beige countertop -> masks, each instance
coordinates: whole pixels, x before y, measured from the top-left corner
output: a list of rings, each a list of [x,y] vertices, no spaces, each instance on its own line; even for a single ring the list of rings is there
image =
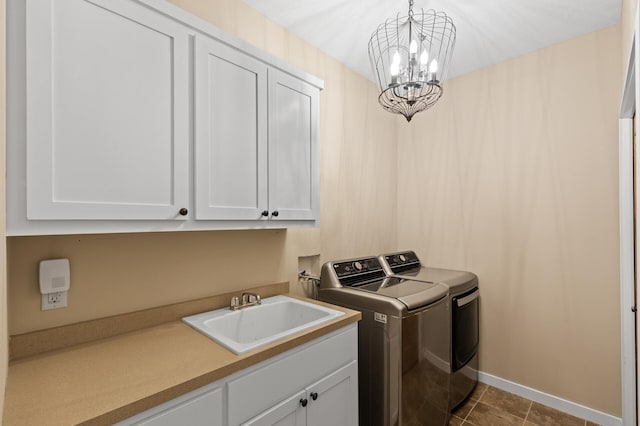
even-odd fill
[[[18,425],[31,425],[112,424],[276,355],[357,321],[362,317],[359,312],[339,307],[330,306],[347,314],[333,321],[243,355],[236,355],[178,320],[108,338],[48,352],[12,361],[9,366],[6,389],[3,424],[7,426]]]

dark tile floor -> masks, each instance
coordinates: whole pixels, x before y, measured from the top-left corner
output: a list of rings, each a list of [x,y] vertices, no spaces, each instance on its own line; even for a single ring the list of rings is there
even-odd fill
[[[474,391],[467,400],[453,414],[449,423],[450,426],[587,426],[598,426],[593,423],[501,390],[479,382]]]

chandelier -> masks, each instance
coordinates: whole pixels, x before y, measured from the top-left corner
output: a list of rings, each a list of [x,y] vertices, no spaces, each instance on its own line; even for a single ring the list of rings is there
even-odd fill
[[[443,94],[443,84],[446,79],[456,37],[456,29],[451,18],[442,12],[421,9],[419,13],[413,12],[413,0],[409,0],[409,10],[407,16],[388,19],[378,27],[370,38],[368,50],[372,68],[380,89],[379,102],[384,109],[393,113],[401,114],[409,121],[417,113],[433,106]]]

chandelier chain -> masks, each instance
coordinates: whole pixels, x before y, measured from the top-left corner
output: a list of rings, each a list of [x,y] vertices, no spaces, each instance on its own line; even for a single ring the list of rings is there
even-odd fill
[[[414,0],[409,0],[409,10],[408,15],[409,17],[413,17],[413,10]]]

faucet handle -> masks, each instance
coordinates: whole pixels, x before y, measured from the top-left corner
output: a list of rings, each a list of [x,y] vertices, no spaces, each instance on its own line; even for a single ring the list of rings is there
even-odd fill
[[[237,310],[240,305],[239,297],[235,296],[231,298],[230,309],[233,310]]]
[[[255,293],[251,292],[243,292],[241,298],[242,305],[254,303],[257,304],[261,304],[261,299],[259,295]]]

